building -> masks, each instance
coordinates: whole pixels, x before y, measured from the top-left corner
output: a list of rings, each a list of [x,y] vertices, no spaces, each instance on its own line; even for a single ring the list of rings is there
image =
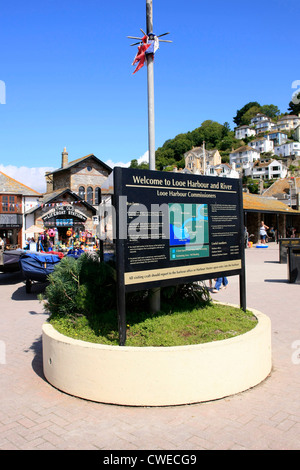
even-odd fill
[[[243,193],[243,201],[244,223],[250,236],[251,236],[250,241],[257,243],[260,239],[259,231],[261,220],[265,222],[268,227],[273,227],[276,232],[276,237],[283,238],[287,237],[289,227],[294,227],[298,237],[300,234],[300,211],[294,209],[288,205],[267,193],[268,189],[262,196],[248,193]]]
[[[2,172],[0,172],[0,236],[4,241],[6,245],[6,249],[15,248],[19,248],[23,246],[23,232],[25,216],[25,212],[33,207],[37,207],[41,196],[41,194],[34,190],[10,177]]]
[[[285,143],[278,146],[275,146],[274,151],[274,152],[277,156],[282,158],[294,156],[297,160],[300,156],[300,142],[289,141]]]
[[[265,121],[269,121],[269,118],[265,115],[261,113],[257,113],[250,121],[252,126],[256,126],[256,125]]]
[[[86,201],[91,205],[97,206],[99,203],[98,196],[100,187],[112,170],[111,168],[100,160],[95,155],[90,154],[72,161],[68,162],[68,153],[65,148],[62,153],[61,168],[57,169],[52,172],[46,172],[47,194],[60,190],[68,188],[82,199]]]
[[[264,192],[264,196],[268,197],[272,197],[292,208],[296,210],[300,210],[300,177],[292,177],[288,178],[283,178],[276,181],[267,189]]]
[[[239,178],[240,176],[239,172],[235,170],[234,165],[233,166],[233,167],[226,163],[221,163],[221,164],[213,166],[208,166],[205,173],[208,176],[226,177],[229,178]]]
[[[236,128],[235,129],[235,138],[239,140],[242,140],[249,137],[257,135],[256,134],[255,129],[252,127],[248,125],[244,125]]]
[[[288,136],[287,134],[282,132],[275,129],[273,130],[272,130],[268,133],[264,135],[264,137],[269,139],[273,142],[274,146],[277,145],[277,146],[282,144],[286,142],[288,140]]]
[[[278,119],[276,127],[279,131],[283,131],[288,132],[295,129],[300,123],[300,117],[295,115],[286,115]]]
[[[248,145],[254,149],[261,153],[268,152],[274,153],[274,145],[273,141],[268,138],[268,136],[264,137],[262,137],[254,140],[250,142],[249,143]]]
[[[267,161],[262,161],[258,160],[255,162],[251,171],[251,177],[254,179],[273,180],[271,179],[286,178],[288,170],[282,163],[281,161],[271,159]]]
[[[213,166],[221,164],[221,158],[220,154],[218,150],[206,150],[202,147],[195,147],[188,151],[184,154],[185,164],[185,168],[193,173],[198,174],[205,174],[207,166]]]
[[[96,236],[97,212],[96,208],[99,204],[100,188],[112,171],[113,170],[94,155],[90,154],[69,162],[66,148],[62,153],[61,168],[47,173],[46,174],[47,191],[40,200],[38,207],[33,208],[26,213],[26,228],[31,225],[35,225],[44,230],[45,234],[51,234],[51,242],[55,245],[63,245],[67,246],[76,241],[87,243],[92,243]]]
[[[295,129],[293,136],[293,137],[296,141],[300,142],[300,125],[298,125]]]
[[[247,145],[234,150],[230,154],[230,165],[233,166],[233,164],[235,169],[240,173],[244,171],[246,175],[250,172],[253,166],[254,162],[260,158],[260,154],[258,151]]]
[[[262,121],[257,123],[255,128],[256,132],[257,135],[262,133],[266,133],[271,131],[275,128],[275,124],[270,120],[272,119],[267,118],[267,120],[262,120]]]

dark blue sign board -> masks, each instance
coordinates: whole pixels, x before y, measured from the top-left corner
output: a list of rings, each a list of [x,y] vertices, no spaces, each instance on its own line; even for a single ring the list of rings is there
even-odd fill
[[[120,344],[125,344],[126,332],[125,293],[128,292],[215,278],[222,276],[240,275],[240,296],[241,308],[246,309],[244,247],[243,205],[242,198],[242,183],[240,179],[203,176],[198,175],[123,168],[114,168],[114,191],[113,202],[116,212],[116,253],[118,285]]]

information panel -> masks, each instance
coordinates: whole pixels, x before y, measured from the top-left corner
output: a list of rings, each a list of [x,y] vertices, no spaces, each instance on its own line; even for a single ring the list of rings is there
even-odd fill
[[[116,237],[117,259],[120,279],[124,284],[126,291],[147,289],[158,286],[169,285],[213,278],[219,275],[233,275],[240,274],[243,267],[244,241],[241,179],[237,179],[191,175],[186,174],[132,169],[114,168],[114,203],[116,210]]]

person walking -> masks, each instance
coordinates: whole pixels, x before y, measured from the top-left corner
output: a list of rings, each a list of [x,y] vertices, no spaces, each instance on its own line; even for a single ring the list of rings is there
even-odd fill
[[[228,284],[228,280],[227,277],[220,277],[215,280],[216,281],[214,289],[213,288],[212,293],[218,293],[220,289],[226,289]]]

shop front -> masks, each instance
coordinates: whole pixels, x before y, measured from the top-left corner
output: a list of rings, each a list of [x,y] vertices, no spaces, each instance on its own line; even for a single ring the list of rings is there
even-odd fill
[[[58,206],[51,210],[42,217],[45,233],[40,235],[40,240],[44,249],[55,247],[58,249],[68,249],[80,246],[85,249],[94,249],[96,244],[96,239],[93,233],[88,222],[88,217],[75,208],[71,205],[65,205],[63,206]]]
[[[21,243],[22,223],[22,214],[5,214],[1,213],[0,216],[0,237],[4,242],[6,249],[14,249],[20,247]]]
[[[84,201],[77,199],[76,195],[70,191],[59,194],[56,198],[41,203],[40,206],[32,211],[31,218],[28,218],[26,225],[34,224],[40,228],[41,232],[38,236],[39,245],[43,251],[53,250],[56,251],[64,251],[76,247],[80,247],[85,250],[96,249],[96,240],[95,227],[93,221],[96,212],[95,208]]]

